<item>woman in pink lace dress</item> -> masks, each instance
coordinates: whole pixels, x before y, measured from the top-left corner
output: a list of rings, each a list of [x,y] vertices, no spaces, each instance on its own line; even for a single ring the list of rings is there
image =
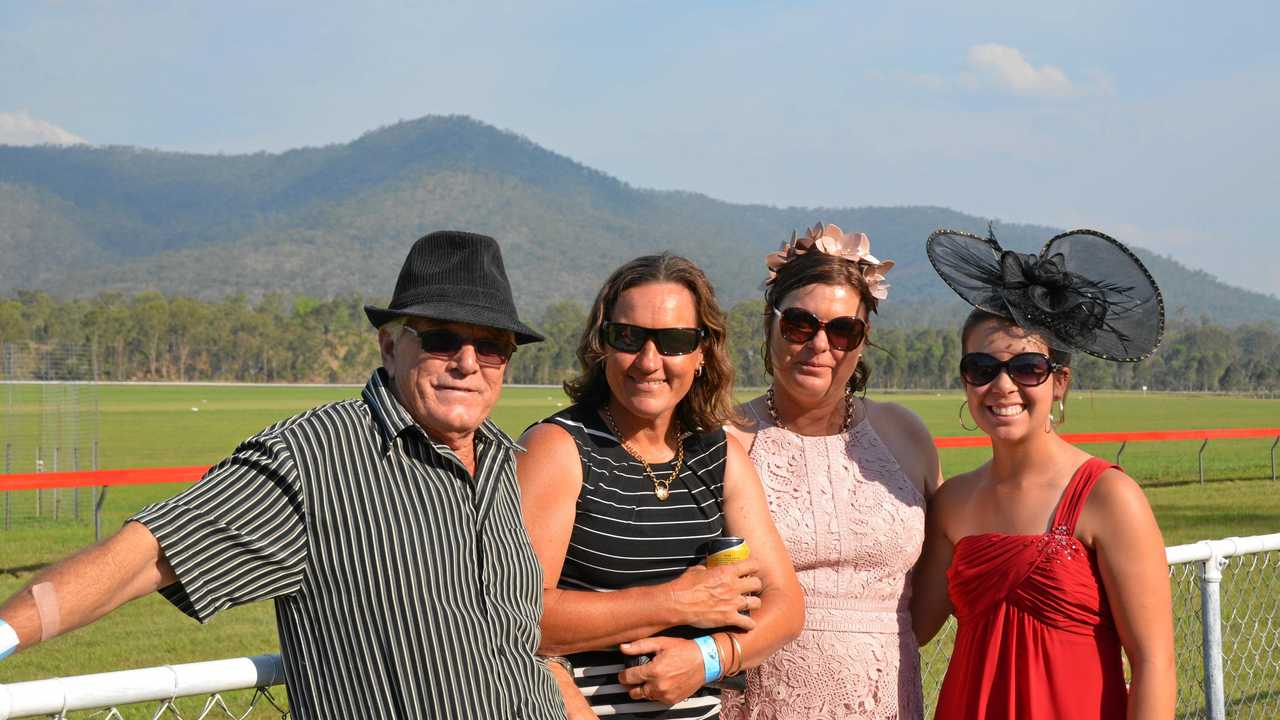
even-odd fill
[[[723,717],[731,719],[922,718],[919,654],[909,615],[911,575],[923,543],[925,502],[940,482],[939,458],[921,419],[899,405],[873,402],[854,395],[865,387],[869,371],[862,361],[870,315],[887,295],[884,273],[894,264],[871,256],[866,234],[846,234],[834,225],[819,225],[769,257],[770,279],[766,282],[765,361],[774,381],[766,393],[741,407],[742,422],[729,431],[746,447],[766,489],[774,519],[790,553],[806,597],[806,620],[802,635],[749,674],[747,692],[726,698]]]

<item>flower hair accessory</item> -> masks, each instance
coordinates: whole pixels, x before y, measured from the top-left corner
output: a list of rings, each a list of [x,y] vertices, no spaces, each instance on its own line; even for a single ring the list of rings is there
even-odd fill
[[[871,295],[880,301],[886,299],[890,286],[885,280],[885,274],[896,264],[890,260],[881,261],[870,254],[870,238],[862,232],[844,233],[837,225],[818,223],[801,236],[794,232],[790,241],[783,243],[779,251],[769,254],[766,258],[769,275],[764,284],[772,283],[781,267],[795,258],[810,252],[816,252],[844,258],[857,263]]]

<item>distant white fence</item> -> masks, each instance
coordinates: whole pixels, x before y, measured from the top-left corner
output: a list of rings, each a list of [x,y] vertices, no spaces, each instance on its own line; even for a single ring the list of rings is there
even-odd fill
[[[1274,718],[1280,717],[1280,533],[1203,542],[1166,548],[1173,594],[1178,666],[1178,702],[1177,719]],[[124,717],[117,707],[140,703],[157,703],[150,717],[182,717],[173,706],[178,697],[208,697],[196,718],[248,718],[265,699],[277,717],[287,714],[267,690],[285,680],[279,655],[249,657],[0,685],[0,720],[34,717],[68,718],[68,712],[108,709],[93,716],[114,720]],[[950,650],[954,622],[921,653],[929,717]],[[237,715],[222,701],[221,692],[257,689],[247,709]]]

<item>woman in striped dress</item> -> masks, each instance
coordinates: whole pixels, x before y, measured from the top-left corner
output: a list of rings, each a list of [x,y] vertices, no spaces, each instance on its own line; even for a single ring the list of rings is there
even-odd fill
[[[528,452],[518,458],[524,518],[545,573],[542,652],[568,658],[578,692],[565,692],[571,717],[714,718],[719,716],[719,692],[707,682],[755,666],[797,635],[803,622],[803,598],[792,566],[770,517],[761,485],[743,448],[720,428],[732,409],[731,365],[725,349],[725,321],[704,274],[689,260],[667,254],[638,258],[615,271],[597,296],[578,349],[583,374],[565,386],[575,405],[530,428],[521,440]],[[703,544],[724,534],[746,538],[752,558],[736,564],[709,569],[701,565]]]

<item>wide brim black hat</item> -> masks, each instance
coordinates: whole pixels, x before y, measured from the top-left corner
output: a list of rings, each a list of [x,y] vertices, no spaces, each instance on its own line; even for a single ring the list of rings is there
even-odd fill
[[[402,266],[391,301],[386,308],[370,305],[364,307],[368,319],[376,328],[400,317],[418,317],[450,322],[457,322],[508,330],[514,334],[517,345],[542,341],[544,337],[519,320],[498,243],[490,236],[460,231],[436,231],[414,242]]]
[[[990,313],[1011,319],[1020,326],[1043,337],[1050,347],[1062,351],[1079,351],[1110,361],[1133,362],[1146,358],[1159,346],[1164,330],[1164,309],[1161,291],[1141,261],[1122,243],[1100,232],[1081,228],[1052,237],[1037,256],[1004,250],[992,235],[984,238],[961,231],[941,229],[931,233],[926,249],[931,263],[943,280],[969,304]]]

